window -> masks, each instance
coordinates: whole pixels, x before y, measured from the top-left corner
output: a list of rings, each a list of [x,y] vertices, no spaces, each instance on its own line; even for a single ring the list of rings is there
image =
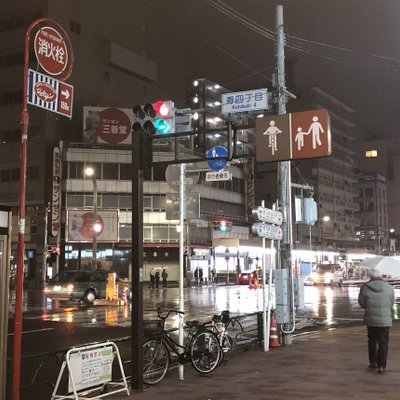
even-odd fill
[[[116,180],[118,180],[118,164],[104,163],[103,166],[103,179]]]
[[[120,164],[120,180],[131,180],[132,178],[132,172],[131,165],[129,164]]]
[[[103,193],[102,195],[103,205],[104,208],[118,208],[118,195],[113,193],[111,194],[107,193]]]
[[[10,104],[21,103],[22,101],[22,90],[15,90],[17,91],[13,91],[0,93],[0,105],[5,105]]]
[[[4,170],[2,170],[1,173],[1,178],[2,182],[9,182],[11,179],[11,171],[8,169]]]
[[[70,20],[70,31],[79,35],[80,35],[81,31],[81,25],[80,23],[76,21]]]
[[[28,167],[27,170],[27,178],[30,179],[38,179],[39,177],[39,169],[36,165],[36,167]]]
[[[366,188],[365,191],[365,196],[368,197],[373,197],[374,193],[373,188]]]
[[[368,158],[377,158],[378,156],[378,151],[376,150],[369,150],[365,151],[365,157]]]
[[[77,178],[83,179],[83,168],[84,170],[83,163],[81,162],[70,162],[69,165],[69,174],[68,178],[73,179],[79,179]]]

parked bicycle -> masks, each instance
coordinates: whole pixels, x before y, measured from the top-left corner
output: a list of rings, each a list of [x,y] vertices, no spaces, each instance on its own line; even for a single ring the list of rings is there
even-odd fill
[[[235,341],[230,335],[228,331],[229,326],[235,328],[237,324],[243,333],[243,328],[240,322],[237,318],[230,316],[229,310],[223,310],[220,315],[214,315],[212,319],[212,331],[217,335],[222,351],[223,355],[220,359],[218,365],[224,360],[227,361],[230,357],[233,347],[234,349]]]
[[[153,385],[159,383],[164,377],[168,369],[170,362],[170,352],[174,353],[177,357],[179,364],[185,364],[191,362],[192,366],[200,373],[206,374],[211,372],[218,366],[223,355],[217,336],[198,321],[187,321],[188,333],[185,344],[183,346],[176,342],[165,329],[165,323],[172,312],[177,315],[185,313],[175,310],[168,310],[163,313],[158,308],[158,320],[152,321],[144,321],[144,327],[155,324],[156,330],[155,335],[144,343],[143,348],[143,382],[149,385]]]

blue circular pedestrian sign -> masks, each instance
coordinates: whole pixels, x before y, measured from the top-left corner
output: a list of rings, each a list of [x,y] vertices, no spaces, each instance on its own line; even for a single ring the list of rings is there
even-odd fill
[[[221,146],[215,146],[206,152],[206,158],[224,157],[228,157],[228,153],[227,149]],[[212,160],[207,162],[209,167],[213,170],[216,171],[220,171],[224,169],[228,162],[227,160]]]
[[[229,261],[230,257],[230,255],[228,254],[225,255],[225,260],[228,261]]]

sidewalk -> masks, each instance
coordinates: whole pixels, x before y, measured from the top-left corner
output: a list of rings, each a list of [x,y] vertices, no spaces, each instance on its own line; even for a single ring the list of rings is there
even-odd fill
[[[387,400],[398,399],[400,394],[400,322],[395,320],[390,336],[388,363],[386,372],[383,376],[367,368],[368,364],[366,326],[361,325],[336,328],[293,338],[293,345],[270,349],[269,353],[264,353],[258,347],[247,351],[234,353],[229,361],[221,366],[210,376],[199,376],[190,365],[185,366],[185,381],[178,380],[178,369],[170,370],[162,382],[141,392],[134,392],[130,397],[115,395],[111,399],[160,400],[269,400],[310,399],[314,400],[349,399],[375,400],[379,398]]]

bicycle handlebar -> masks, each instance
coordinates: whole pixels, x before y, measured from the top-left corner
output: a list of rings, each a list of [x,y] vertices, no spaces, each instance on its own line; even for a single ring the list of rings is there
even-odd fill
[[[162,308],[158,308],[157,310],[158,316],[160,319],[165,320],[168,318],[171,313],[180,314],[182,314],[183,316],[184,312],[183,311],[175,310],[170,309],[172,310],[163,311],[167,313],[164,317],[162,314],[164,312],[160,309]]]

